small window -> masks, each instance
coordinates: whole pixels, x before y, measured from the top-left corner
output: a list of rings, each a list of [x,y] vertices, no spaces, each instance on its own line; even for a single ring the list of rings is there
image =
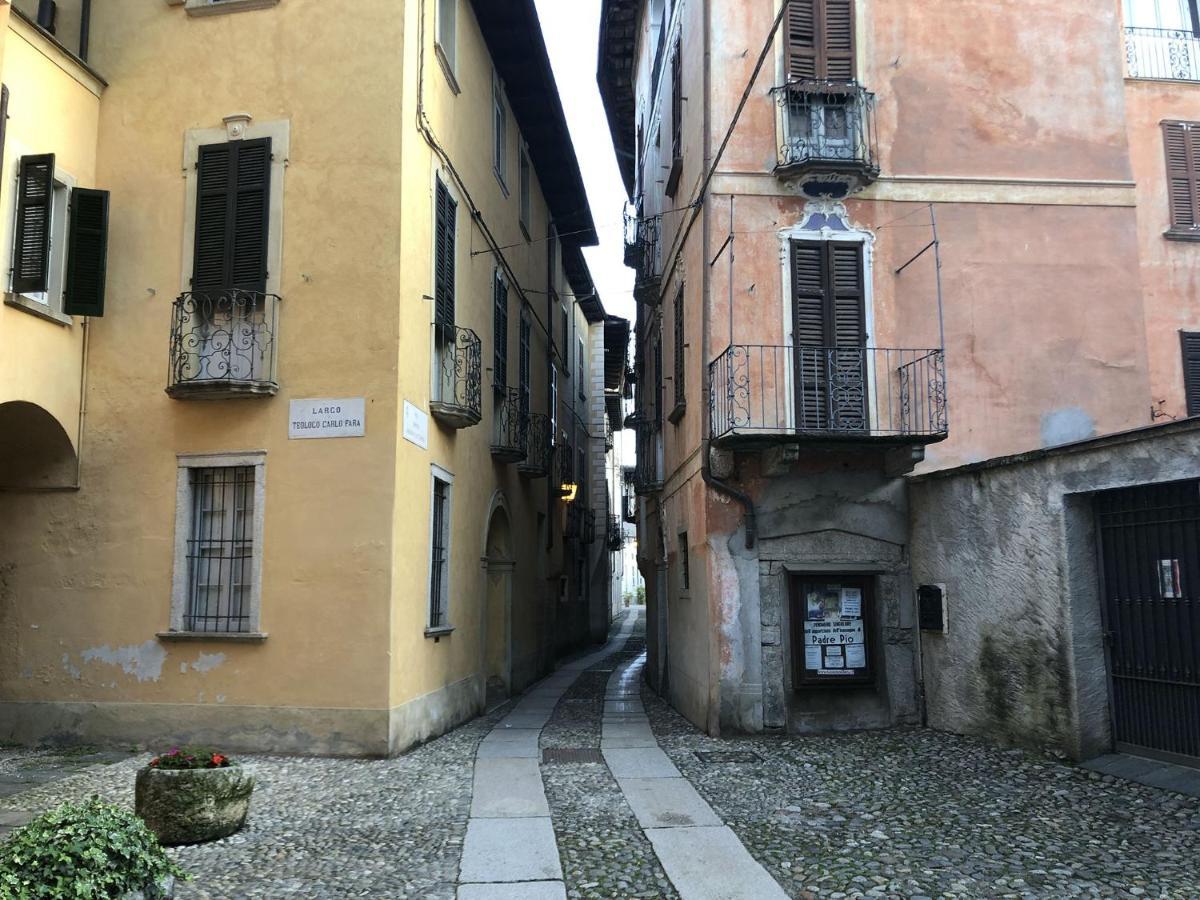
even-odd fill
[[[437,36],[436,45],[452,78],[456,65],[456,30],[457,0],[437,0]]]
[[[452,478],[442,470],[435,468],[432,478],[429,599],[428,631],[443,631],[449,628],[448,605],[448,577],[449,571],[451,499]]]
[[[261,453],[179,457],[177,491],[175,576],[173,580],[171,632],[245,635],[259,633],[259,617],[263,520],[262,502],[265,495],[265,456]]]
[[[508,285],[498,269],[494,274],[493,284],[494,306],[494,335],[493,384],[496,391],[501,392],[507,388],[508,380],[507,364],[508,360]]]
[[[493,75],[493,162],[494,172],[503,190],[507,195],[507,151],[508,147],[507,126],[507,113],[502,84],[499,78]]]
[[[577,378],[578,382],[577,389],[579,399],[583,402],[587,401],[585,372],[586,366],[586,354],[584,341],[581,337],[578,341],[577,356]]]
[[[530,234],[532,205],[532,175],[530,162],[526,148],[522,145],[519,150],[519,180],[520,202],[519,221],[528,240]]]
[[[680,573],[680,586],[682,591],[688,591],[690,588],[690,569],[688,539],[687,532],[682,532],[678,535],[679,549]]]
[[[1161,29],[1178,31],[1182,30],[1193,31],[1195,27],[1192,7],[1188,0],[1125,0],[1125,22],[1128,27]]]
[[[1200,415],[1200,332],[1181,332],[1182,348],[1182,359],[1187,415],[1192,416]]]

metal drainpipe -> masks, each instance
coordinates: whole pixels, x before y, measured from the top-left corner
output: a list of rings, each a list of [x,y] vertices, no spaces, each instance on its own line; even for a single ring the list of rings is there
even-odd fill
[[[702,392],[701,415],[701,474],[706,485],[740,503],[745,511],[745,547],[751,550],[755,544],[757,527],[755,506],[750,496],[713,475],[710,468],[710,453],[711,413],[710,396],[712,388],[708,367],[711,356],[710,322],[711,278],[708,261],[711,257],[711,226],[709,193],[706,189],[705,195],[697,199],[704,204],[702,234],[702,359],[704,363],[701,380]],[[708,172],[712,164],[711,109],[711,32],[710,19],[712,8],[711,0],[704,0],[704,90],[703,109],[704,171]]]

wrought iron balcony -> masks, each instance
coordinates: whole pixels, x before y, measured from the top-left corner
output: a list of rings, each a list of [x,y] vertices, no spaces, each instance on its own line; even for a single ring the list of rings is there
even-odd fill
[[[731,345],[709,365],[711,439],[726,444],[764,439],[868,441],[925,444],[945,439],[948,432],[944,351],[940,349],[829,348],[752,345]]]
[[[277,295],[236,289],[182,293],[173,303],[167,395],[177,399],[217,399],[274,395],[278,389],[276,378],[276,348],[280,299]]]
[[[793,82],[773,90],[776,103],[779,150],[776,174],[782,178],[799,181],[804,192],[810,196],[844,197],[874,182],[879,175],[878,154],[874,124],[874,96],[855,82],[805,80]]]
[[[662,269],[661,227],[663,217],[659,216],[642,217],[637,220],[636,239],[638,245],[634,295],[636,301],[653,306],[659,304]]]
[[[622,516],[625,521],[635,525],[637,521],[636,492],[636,470],[632,469],[624,469],[622,500]]]
[[[576,475],[575,470],[575,461],[573,448],[569,441],[562,441],[556,449],[557,465],[559,484],[564,485],[574,484]]]
[[[624,547],[624,535],[622,522],[618,516],[609,514],[607,518],[607,549],[612,552],[618,552]]]
[[[528,430],[527,425],[528,415],[523,412],[519,390],[504,387],[501,392],[496,392],[492,443],[490,449],[492,457],[498,462],[517,463],[525,459],[527,455]]]
[[[1127,72],[1130,78],[1194,81],[1200,81],[1200,36],[1190,30],[1183,30],[1136,27],[1126,27],[1125,32],[1125,48]]]
[[[550,472],[553,449],[551,445],[550,420],[546,414],[534,413],[528,416],[526,435],[526,455],[517,467],[519,474],[531,478],[545,478]]]
[[[636,461],[634,476],[634,490],[637,495],[645,495],[655,493],[663,488],[663,451],[660,432],[652,423],[641,421],[637,424]]]
[[[464,428],[478,424],[482,417],[481,400],[482,358],[480,337],[471,329],[448,325],[434,324],[435,383],[430,408],[432,414],[438,421],[451,428]]]

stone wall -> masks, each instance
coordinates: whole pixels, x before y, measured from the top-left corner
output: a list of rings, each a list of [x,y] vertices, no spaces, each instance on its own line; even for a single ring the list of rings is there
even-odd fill
[[[1111,742],[1091,494],[1099,490],[1200,477],[1200,421],[1192,419],[913,478],[910,485],[912,568],[914,584],[945,583],[949,626],[947,635],[923,631],[921,645],[929,724],[936,728],[988,737],[1001,743],[1048,749],[1081,759],[1108,750]]]

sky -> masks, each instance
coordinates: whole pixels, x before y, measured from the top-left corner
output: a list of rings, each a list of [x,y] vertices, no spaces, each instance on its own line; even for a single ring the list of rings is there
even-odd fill
[[[596,80],[596,67],[601,0],[535,0],[548,51],[587,191],[600,245],[583,251],[606,312],[635,321],[635,308],[632,294],[634,273],[623,264],[623,211],[626,198]],[[635,442],[631,431],[617,432],[617,452],[625,465],[633,465],[635,458]]]
[[[585,256],[606,312],[633,320],[635,311],[632,297],[633,271],[623,266],[623,237],[622,218],[625,195],[596,81],[596,59],[601,0],[535,0],[554,72],[584,179],[600,243],[598,248],[585,248]]]

